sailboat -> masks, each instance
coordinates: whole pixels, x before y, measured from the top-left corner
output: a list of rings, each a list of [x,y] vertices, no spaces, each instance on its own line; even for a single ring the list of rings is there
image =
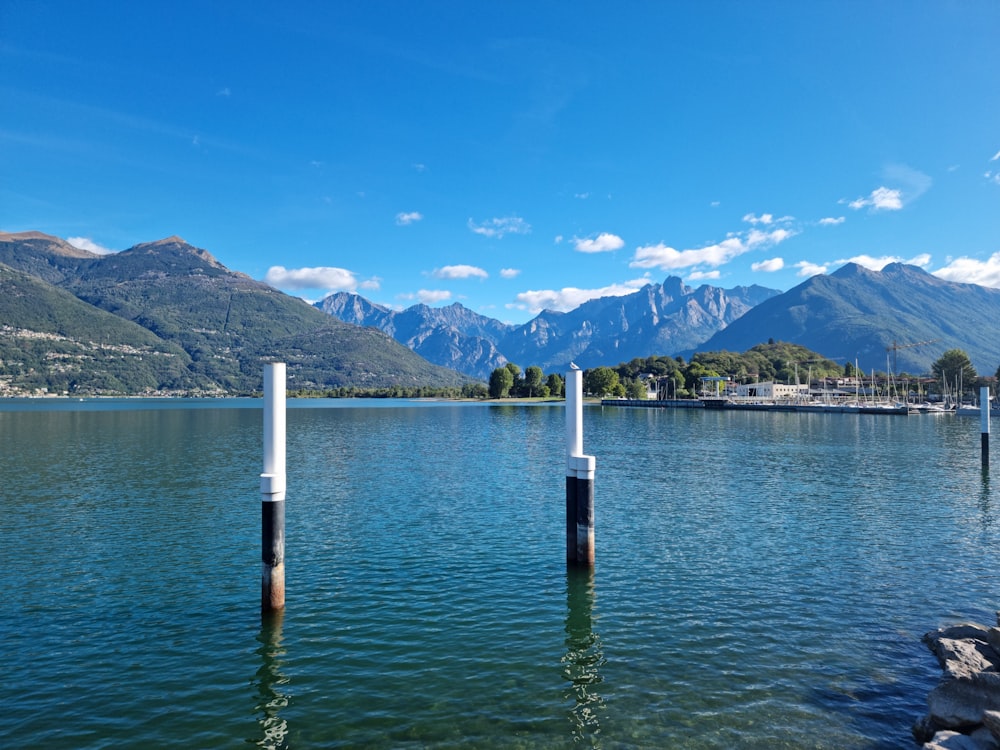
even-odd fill
[[[958,416],[965,416],[978,417],[981,413],[981,407],[977,404],[966,404],[962,402],[963,393],[961,383],[961,379],[959,379],[959,383],[958,396],[959,400],[954,413]],[[960,372],[959,378],[961,378],[961,374]]]

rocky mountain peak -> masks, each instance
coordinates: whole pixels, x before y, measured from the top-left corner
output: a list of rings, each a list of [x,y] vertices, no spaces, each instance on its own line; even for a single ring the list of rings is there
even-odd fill
[[[101,257],[93,252],[75,247],[61,238],[34,231],[27,232],[11,233],[0,232],[0,243],[18,244],[27,243],[52,255],[71,258],[91,259]]]

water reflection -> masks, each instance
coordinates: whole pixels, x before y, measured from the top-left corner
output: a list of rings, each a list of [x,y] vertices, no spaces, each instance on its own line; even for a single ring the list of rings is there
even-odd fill
[[[280,716],[280,711],[288,706],[288,694],[282,690],[290,681],[279,671],[284,663],[285,651],[282,645],[282,630],[284,611],[280,610],[262,614],[261,630],[257,637],[260,645],[255,652],[261,657],[261,665],[256,674],[253,682],[257,689],[254,711],[261,731],[260,736],[250,741],[259,747],[277,750],[289,747],[287,720]]]
[[[595,595],[593,568],[582,568],[570,567],[567,571],[567,615],[565,623],[566,637],[566,653],[562,660],[564,678],[569,682],[566,697],[575,701],[569,713],[574,742],[599,747],[600,721],[606,710],[605,701],[597,690],[603,680],[599,669],[606,663],[599,634],[594,631],[593,614]]]
[[[991,498],[989,469],[988,464],[982,467],[982,474],[981,478],[982,484],[979,501],[979,507],[981,515],[981,521],[984,530],[988,530],[993,525],[993,514],[991,510],[990,499]]]

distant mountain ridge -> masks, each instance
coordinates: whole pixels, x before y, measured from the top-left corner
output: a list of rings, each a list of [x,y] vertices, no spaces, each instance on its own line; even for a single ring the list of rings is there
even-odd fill
[[[933,362],[947,349],[961,349],[967,353],[980,374],[993,374],[1000,363],[1000,289],[943,280],[916,266],[893,263],[876,272],[850,262],[831,274],[814,276],[780,296],[766,300],[698,346],[701,351],[727,350],[740,352],[769,338],[803,345],[841,363],[856,362],[865,371],[878,370],[921,374],[929,371]]]
[[[328,296],[316,304],[317,308],[339,320],[359,326],[369,326],[384,332],[435,364],[445,366],[486,381],[493,369],[503,366],[509,361],[498,349],[496,342],[503,339],[511,326],[478,314],[457,303],[437,309],[421,304],[399,311],[395,311],[352,293],[340,292]]]
[[[208,252],[174,237],[137,245],[119,253],[100,256],[36,231],[16,234],[0,233],[0,395],[23,389],[96,393],[243,393],[259,389],[263,361],[278,359],[288,362],[290,388],[459,386],[471,376],[485,380],[492,370],[509,362],[562,372],[571,360],[584,369],[655,356],[689,356],[696,351],[746,351],[770,339],[798,344],[843,363],[856,363],[863,369],[924,374],[945,349],[963,349],[981,374],[992,374],[1000,360],[1000,290],[942,280],[917,267],[896,263],[876,272],[851,263],[828,275],[815,276],[785,293],[757,286],[722,289],[706,285],[691,289],[675,276],[624,296],[593,299],[568,312],[545,311],[523,325],[508,325],[455,304],[434,308],[423,304],[397,311],[349,293],[336,293],[314,306],[224,266]]]
[[[58,391],[134,393],[192,391],[220,393],[245,393],[260,389],[264,361],[286,361],[290,388],[322,389],[335,387],[454,386],[469,380],[455,371],[433,365],[380,331],[344,324],[308,305],[244,274],[230,271],[205,250],[193,247],[178,237],[140,244],[119,253],[100,255],[77,250],[60,239],[38,233],[0,234],[0,261],[6,293],[0,305],[0,390],[21,385]],[[24,350],[27,341],[63,341],[58,347],[73,349],[55,360],[42,351],[32,367],[16,353]],[[114,378],[99,373],[108,348],[122,347],[133,354],[135,367],[117,369]],[[84,314],[90,322],[85,331],[74,323]],[[48,307],[48,316],[39,315],[39,307]],[[33,297],[47,302],[31,303]]]
[[[539,363],[544,368],[566,368],[571,360],[583,368],[615,364],[637,357],[672,353],[697,346],[717,331],[726,327],[759,303],[781,293],[758,286],[725,289],[704,285],[694,289],[685,285],[678,277],[668,277],[663,284],[649,284],[629,295],[593,299],[566,313],[544,311],[531,321],[510,331],[499,346],[506,356],[516,362]]]
[[[430,359],[483,379],[508,360],[523,366],[537,365],[548,371],[562,371],[571,360],[586,368],[653,356],[690,356],[697,351],[744,351],[772,339],[800,344],[842,363],[855,363],[863,369],[924,374],[946,349],[963,349],[981,373],[993,373],[1000,359],[1000,289],[944,281],[920,268],[894,262],[876,272],[850,262],[832,274],[815,276],[785,293],[757,286],[722,289],[706,285],[693,289],[674,276],[659,284],[650,284],[629,295],[594,299],[569,312],[545,311],[521,326],[506,325],[472,312],[456,303],[445,308],[429,308],[422,304],[397,312],[349,293],[336,293],[316,305],[342,320],[380,328]],[[431,344],[439,338],[448,338],[451,346],[441,360]]]
[[[572,361],[585,368],[694,347],[762,301],[781,293],[760,286],[742,287],[726,290],[705,285],[693,290],[676,277],[670,277],[662,284],[649,284],[628,295],[593,299],[568,312],[544,311],[527,323],[516,327],[476,313],[457,303],[438,309],[419,304],[398,312],[371,302],[356,294],[341,292],[330,295],[315,306],[343,321],[378,328],[433,362],[450,367],[485,380],[493,369],[512,361],[523,368],[534,364],[546,371],[562,371]]]

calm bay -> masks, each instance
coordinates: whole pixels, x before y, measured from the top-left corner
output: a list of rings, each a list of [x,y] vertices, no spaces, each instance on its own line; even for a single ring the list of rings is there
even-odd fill
[[[86,748],[122,747],[621,748],[894,748],[914,746],[909,733],[941,671],[919,637],[938,626],[968,619],[992,625],[1000,596],[993,566],[1000,550],[996,484],[980,465],[979,420],[944,416],[890,416],[587,407],[584,417],[584,449],[596,457],[596,566],[592,571],[568,570],[565,561],[565,415],[561,406],[358,400],[288,402],[287,610],[263,621],[259,612],[261,404],[253,400],[8,401],[0,404],[5,612],[0,627],[7,669],[0,742],[5,747]]]

